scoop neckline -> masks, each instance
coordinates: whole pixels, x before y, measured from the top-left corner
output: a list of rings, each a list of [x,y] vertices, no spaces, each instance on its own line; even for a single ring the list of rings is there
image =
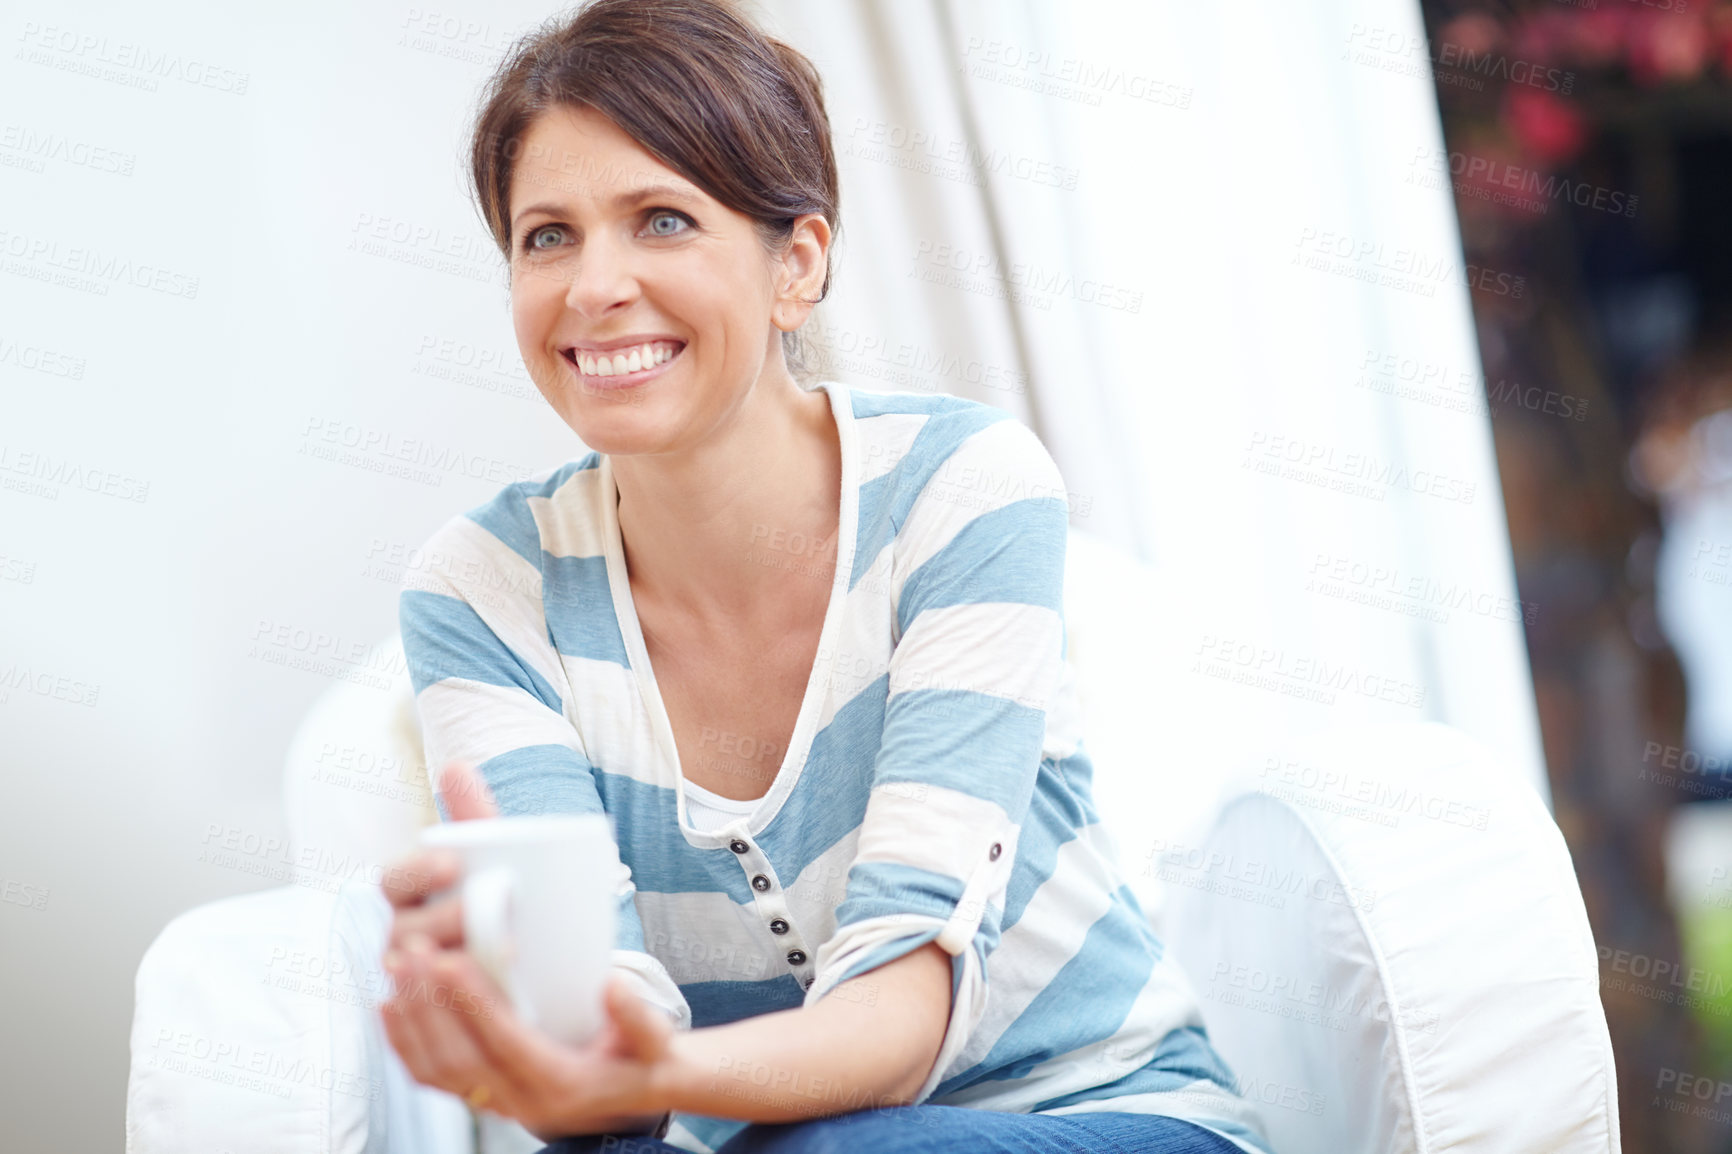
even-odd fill
[[[850,587],[858,530],[857,451],[849,387],[839,382],[821,381],[816,386],[826,392],[838,433],[841,475],[836,566],[817,649],[784,759],[766,794],[754,801],[754,808],[744,815],[749,834],[756,836],[773,821],[804,771],[828,680],[819,674],[824,654],[833,653]],[[649,715],[658,750],[673,768],[678,829],[689,845],[706,848],[727,844],[730,836],[698,829],[689,822],[685,778],[670,720],[654,674],[631,593],[617,513],[618,491],[608,454],[599,454],[599,474],[606,570],[613,608],[641,699]]]

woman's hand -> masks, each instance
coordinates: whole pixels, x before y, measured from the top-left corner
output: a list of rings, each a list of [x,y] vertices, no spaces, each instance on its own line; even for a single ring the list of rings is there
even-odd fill
[[[461,898],[429,902],[429,897],[457,882],[461,863],[450,853],[421,852],[404,859],[388,876],[383,889],[393,908],[393,927],[383,964],[395,983],[395,995],[381,1007],[387,1036],[415,1079],[462,1097],[473,1107],[509,1116],[545,1139],[580,1134],[650,1130],[668,1108],[657,1101],[671,1061],[672,1022],[634,994],[623,975],[613,974],[604,993],[606,1020],[597,1037],[582,1047],[564,1046],[524,1023],[496,983],[463,948]],[[440,794],[453,821],[496,816],[497,810],[480,776],[466,766],[451,766],[441,775]]]
[[[612,974],[604,991],[606,1019],[598,1036],[582,1047],[566,1046],[523,1023],[491,980],[465,951],[437,951],[417,936],[401,954],[386,964],[401,989],[411,993],[385,1004],[385,1026],[393,1045],[416,1080],[465,1098],[472,1105],[512,1118],[544,1140],[583,1134],[646,1132],[653,1128],[668,1108],[660,1092],[672,1057],[673,1026],[662,1013],[637,997],[622,974]],[[413,995],[422,988],[436,992],[430,997]]]

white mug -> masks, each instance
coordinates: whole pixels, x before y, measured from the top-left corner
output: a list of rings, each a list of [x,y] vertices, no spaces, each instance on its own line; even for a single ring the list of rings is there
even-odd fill
[[[421,830],[421,845],[453,851],[463,859],[462,894],[465,947],[503,989],[524,1021],[562,1042],[579,1046],[594,1036],[603,1022],[602,990],[610,970],[616,930],[616,888],[621,866],[609,814],[583,814],[492,818],[447,822]]]

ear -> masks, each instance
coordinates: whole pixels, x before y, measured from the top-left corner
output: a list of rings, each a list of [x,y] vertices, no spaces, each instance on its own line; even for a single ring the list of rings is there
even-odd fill
[[[827,272],[831,233],[828,223],[821,214],[805,214],[796,219],[792,233],[774,269],[778,290],[772,309],[772,322],[777,329],[785,332],[797,330],[805,323],[817,301]]]

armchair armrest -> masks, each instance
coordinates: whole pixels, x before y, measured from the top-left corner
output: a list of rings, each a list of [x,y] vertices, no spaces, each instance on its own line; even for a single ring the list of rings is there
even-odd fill
[[[1149,861],[1171,895],[1159,930],[1198,991],[1209,1034],[1263,1114],[1274,1146],[1284,1154],[1451,1150],[1538,1150],[1618,1154],[1616,1075],[1599,990],[1597,956],[1570,857],[1555,823],[1530,785],[1466,735],[1436,722],[1350,728],[1310,739],[1244,774],[1230,786],[1212,829],[1194,845],[1162,847]]]
[[[127,1154],[201,1154],[243,1150],[261,1154],[475,1154],[471,1114],[458,1098],[415,1083],[387,1041],[376,1010],[386,985],[378,961],[389,924],[389,907],[373,886],[352,884],[331,888],[291,885],[208,903],[174,918],[150,946],[137,969],[126,1119]]]

